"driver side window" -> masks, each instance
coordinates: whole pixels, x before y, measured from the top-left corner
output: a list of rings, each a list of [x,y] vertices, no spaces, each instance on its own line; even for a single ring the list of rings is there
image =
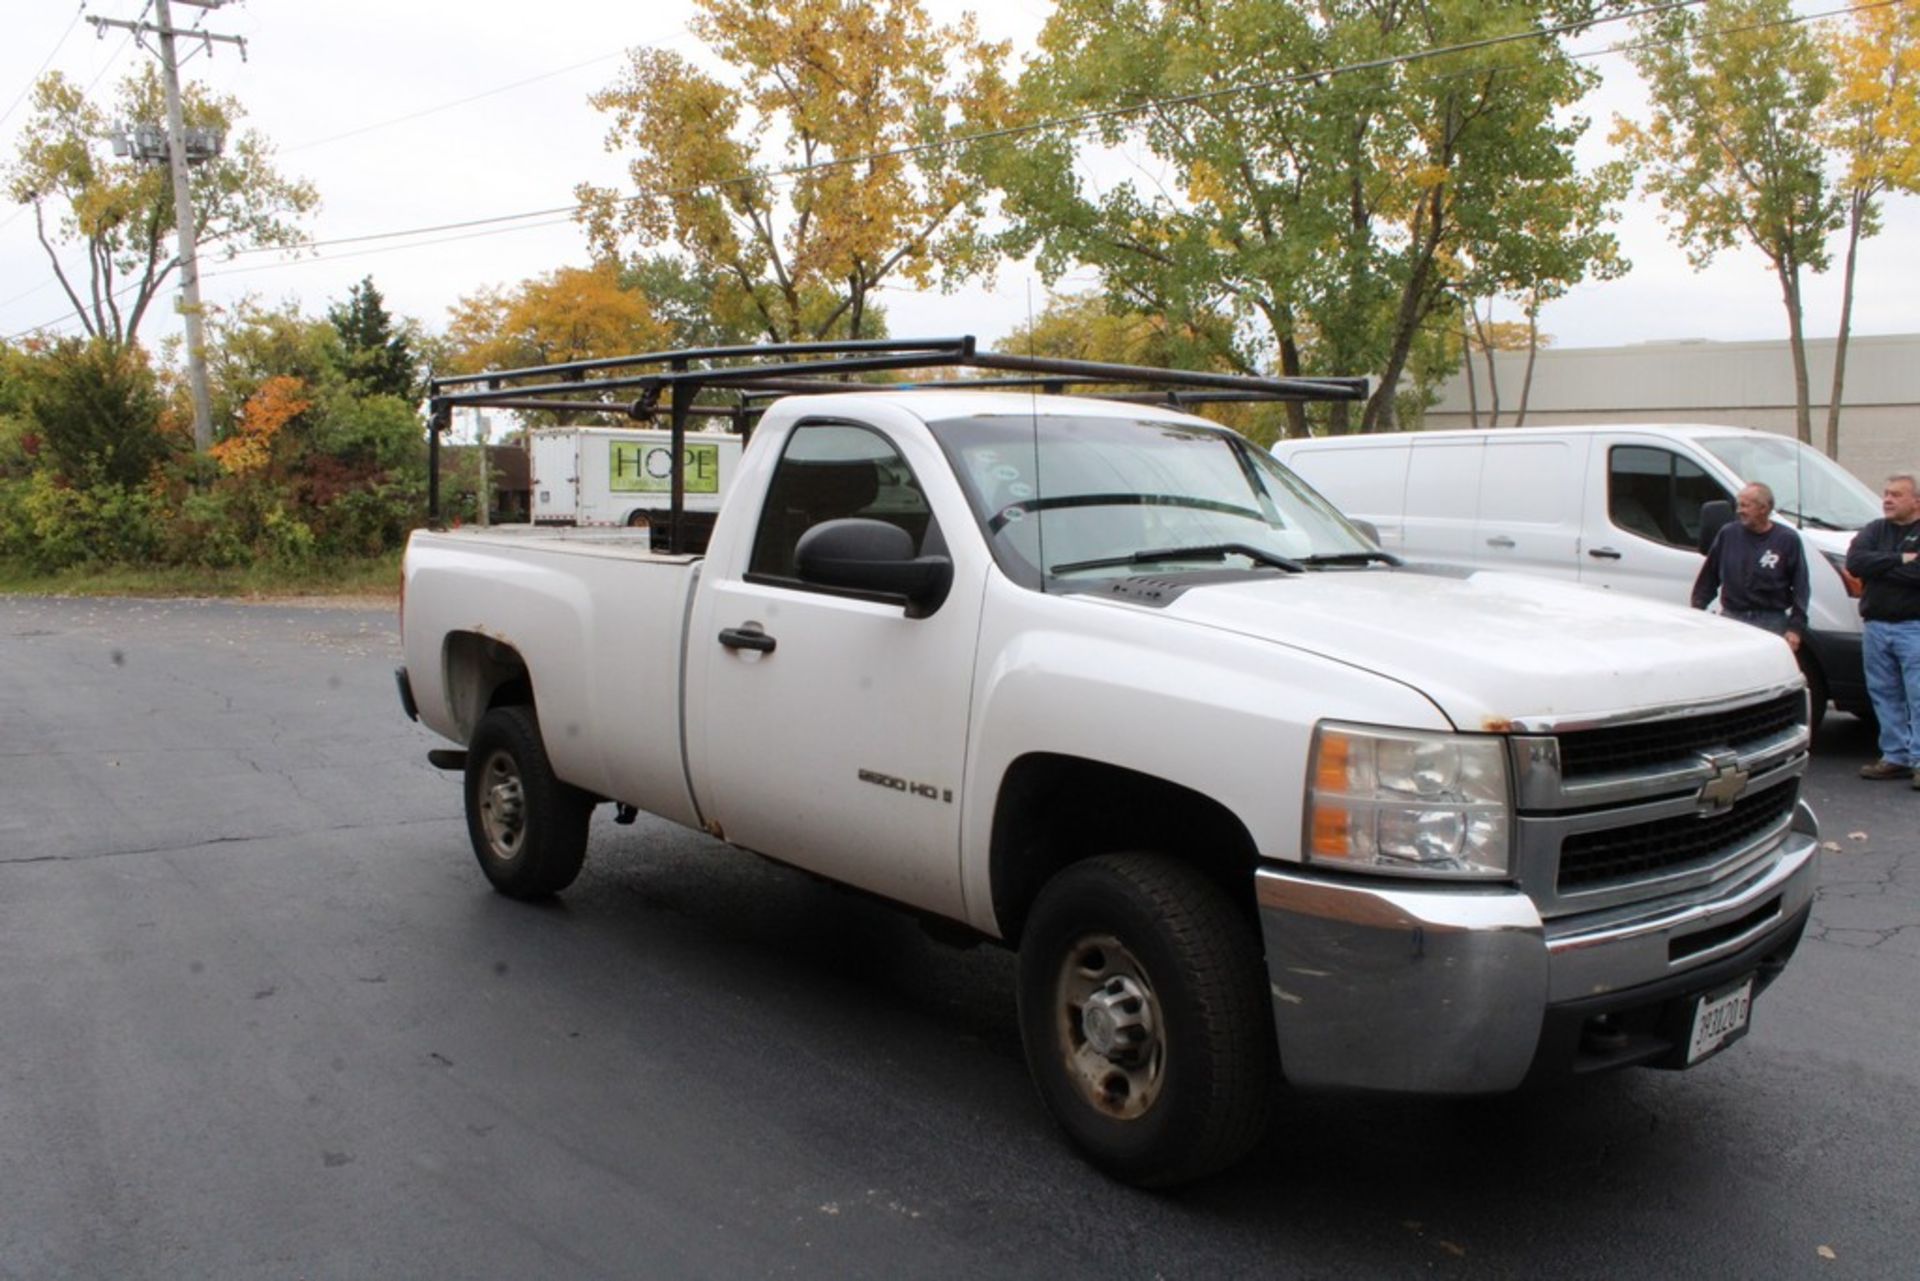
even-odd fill
[[[905,530],[922,553],[938,550],[938,532],[922,490],[909,465],[887,439],[871,429],[850,423],[802,423],[789,437],[768,489],[748,566],[749,578],[796,582],[795,549],[801,536],[815,525],[852,516],[880,520]]]
[[[1610,521],[1623,531],[1657,542],[1690,550],[1696,547],[1700,526],[1700,508],[1705,501],[1731,501],[1722,486],[1693,462],[1666,449],[1647,446],[1615,446],[1609,451],[1608,508]]]

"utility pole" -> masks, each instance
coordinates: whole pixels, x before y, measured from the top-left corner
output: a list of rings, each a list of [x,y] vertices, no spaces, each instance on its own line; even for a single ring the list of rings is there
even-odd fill
[[[490,424],[484,410],[476,405],[475,410],[476,437],[479,453],[479,490],[477,522],[482,528],[490,526],[491,485],[490,462]]]
[[[175,28],[171,22],[169,0],[154,0],[157,23],[131,22],[93,17],[89,19],[101,34],[109,27],[126,28],[138,38],[148,33],[158,35],[167,113],[167,150],[175,201],[181,286],[178,308],[184,320],[189,379],[194,405],[194,436],[196,452],[206,453],[212,443],[210,396],[206,367],[204,333],[197,264],[196,227],[190,187],[188,145],[181,104],[176,36],[199,40],[210,56],[214,41],[235,44],[245,57],[245,41],[242,37]],[[206,10],[220,9],[227,0],[176,0],[182,4]]]

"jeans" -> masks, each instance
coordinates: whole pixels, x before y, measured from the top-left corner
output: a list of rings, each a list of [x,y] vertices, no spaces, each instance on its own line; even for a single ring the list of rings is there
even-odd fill
[[[1889,622],[1869,620],[1864,623],[1863,656],[1867,687],[1880,728],[1879,745],[1881,755],[1886,761],[1909,766],[1920,764],[1920,621]]]
[[[1789,615],[1783,610],[1732,610],[1723,608],[1722,613],[1725,617],[1767,630],[1777,635],[1784,635],[1789,625]]]

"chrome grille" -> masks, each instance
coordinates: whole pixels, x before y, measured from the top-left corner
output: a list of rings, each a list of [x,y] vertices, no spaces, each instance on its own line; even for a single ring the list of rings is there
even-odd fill
[[[1808,757],[1805,692],[1796,685],[1693,709],[1602,723],[1522,721],[1510,741],[1515,771],[1517,865],[1523,887],[1546,917],[1609,910],[1703,887],[1739,874],[1774,855],[1791,821]]]
[[[1738,848],[1788,816],[1797,797],[1797,779],[1790,779],[1759,794],[1748,793],[1725,813],[1705,817],[1689,814],[1568,836],[1561,847],[1556,888],[1562,893],[1599,888],[1611,882],[1638,880],[1709,864],[1726,852]]]
[[[1575,731],[1558,735],[1562,777],[1568,781],[1616,772],[1668,765],[1709,749],[1733,747],[1769,738],[1805,722],[1805,695],[1792,690],[1763,703],[1688,718],[1642,722]]]

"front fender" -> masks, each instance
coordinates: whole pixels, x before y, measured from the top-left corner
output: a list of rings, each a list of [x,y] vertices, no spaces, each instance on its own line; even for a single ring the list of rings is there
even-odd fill
[[[994,807],[1007,772],[1020,757],[1036,752],[1075,757],[1152,776],[1210,797],[1239,819],[1262,858],[1297,861],[1307,766],[1314,725],[1326,718],[1446,731],[1452,726],[1429,699],[1402,683],[1318,654],[1172,617],[1160,611],[1085,595],[1042,595],[993,576],[986,596],[973,697],[972,732],[962,829],[964,891],[970,925],[998,937],[1002,932],[993,910],[990,862]]]

